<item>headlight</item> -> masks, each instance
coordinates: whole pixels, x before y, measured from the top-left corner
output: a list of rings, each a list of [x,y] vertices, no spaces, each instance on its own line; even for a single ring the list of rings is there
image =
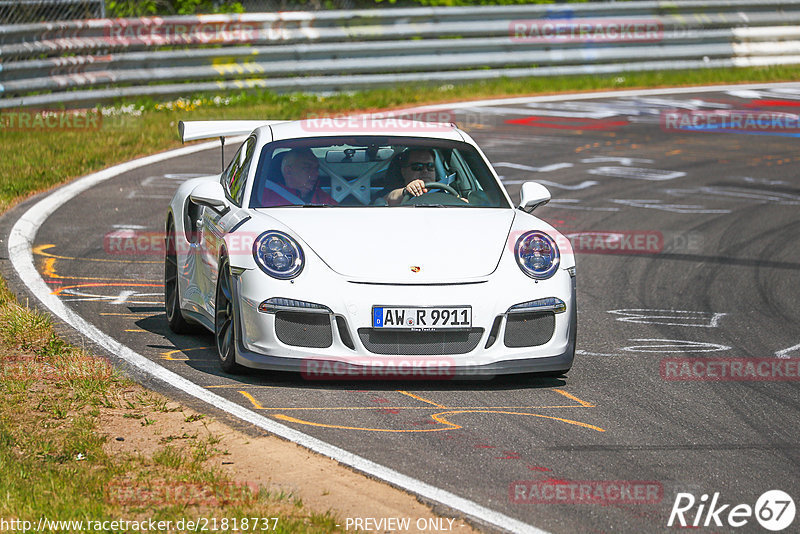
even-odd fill
[[[558,268],[560,261],[560,253],[554,240],[544,232],[538,231],[532,231],[524,234],[517,240],[515,248],[515,255],[518,265],[525,274],[536,279],[546,279],[552,276]]]
[[[302,250],[295,240],[285,233],[277,231],[269,231],[260,235],[255,241],[253,247],[253,255],[260,268],[272,277],[280,279],[288,279],[296,277],[302,271],[304,264],[304,256]]]

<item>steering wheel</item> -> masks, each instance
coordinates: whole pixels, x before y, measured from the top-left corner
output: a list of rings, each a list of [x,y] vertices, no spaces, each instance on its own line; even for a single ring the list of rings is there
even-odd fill
[[[461,198],[457,191],[449,185],[443,183],[437,182],[427,182],[424,184],[424,188],[429,189],[438,189],[446,192],[457,197],[457,198]],[[403,196],[401,202],[405,202],[413,197],[407,190],[404,190]],[[428,191],[429,194],[432,191]],[[428,193],[423,193],[424,195]]]

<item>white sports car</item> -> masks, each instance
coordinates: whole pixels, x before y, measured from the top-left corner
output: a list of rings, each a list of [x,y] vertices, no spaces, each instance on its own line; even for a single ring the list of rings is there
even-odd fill
[[[189,180],[180,185],[166,214],[165,305],[169,327],[176,333],[189,333],[197,323],[214,333],[222,370],[233,373],[248,368],[301,372],[309,378],[410,378],[477,377],[534,372],[556,375],[568,372],[574,359],[577,315],[574,254],[566,238],[529,212],[551,199],[546,187],[531,181],[522,185],[520,206],[515,207],[483,153],[469,135],[451,124],[371,119],[360,121],[200,121],[179,123],[182,140],[248,135],[223,173]]]

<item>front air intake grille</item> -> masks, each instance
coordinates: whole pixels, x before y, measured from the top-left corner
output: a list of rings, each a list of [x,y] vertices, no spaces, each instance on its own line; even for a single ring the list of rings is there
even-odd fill
[[[551,312],[531,312],[527,313],[518,313],[508,314],[505,332],[504,341],[505,346],[511,348],[530,347],[542,345],[548,342],[553,337],[555,326],[555,314]]]
[[[358,334],[361,341],[367,350],[375,354],[390,355],[445,355],[464,354],[470,352],[478,345],[483,333],[483,328],[473,328],[469,330],[427,331],[397,331],[368,328],[359,328]]]
[[[277,338],[286,345],[313,348],[326,348],[331,346],[333,341],[330,315],[326,314],[282,311],[275,314],[275,330]]]

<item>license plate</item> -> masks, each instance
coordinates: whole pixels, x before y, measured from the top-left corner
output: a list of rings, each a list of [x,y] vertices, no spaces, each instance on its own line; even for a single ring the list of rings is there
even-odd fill
[[[374,306],[373,311],[373,319],[372,323],[374,328],[408,329],[421,330],[458,329],[466,329],[471,327],[471,307],[467,306],[433,307],[396,307]]]

